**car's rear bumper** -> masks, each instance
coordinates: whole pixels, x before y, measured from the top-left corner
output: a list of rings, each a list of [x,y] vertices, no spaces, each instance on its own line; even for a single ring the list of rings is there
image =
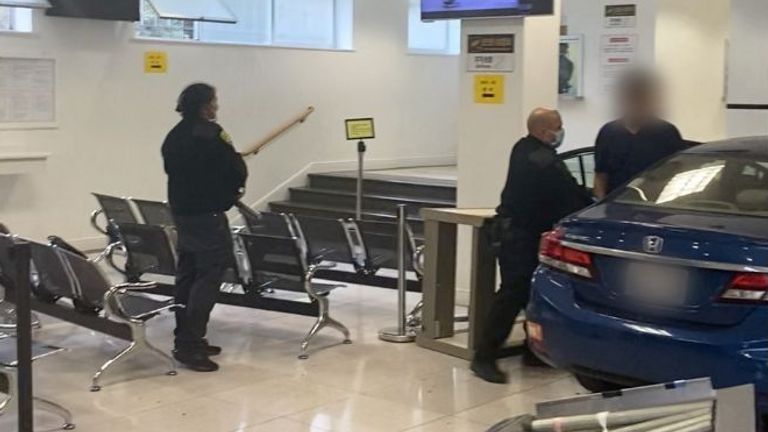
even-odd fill
[[[532,343],[535,352],[549,363],[568,370],[623,384],[634,382],[663,382],[704,377],[711,377],[715,386],[719,388],[750,383],[755,384],[762,407],[768,411],[768,330],[768,324],[761,315],[756,318],[764,322],[752,322],[752,316],[740,326],[729,328],[683,328],[638,322],[600,314],[580,307],[575,302],[568,276],[546,268],[540,268],[536,273],[527,316],[530,321],[541,326],[542,341]]]

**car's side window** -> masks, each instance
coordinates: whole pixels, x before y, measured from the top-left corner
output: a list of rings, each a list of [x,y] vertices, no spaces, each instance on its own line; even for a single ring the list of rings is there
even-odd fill
[[[579,184],[589,189],[592,189],[594,185],[594,171],[595,167],[594,152],[586,152],[564,159],[563,161],[570,172]]]

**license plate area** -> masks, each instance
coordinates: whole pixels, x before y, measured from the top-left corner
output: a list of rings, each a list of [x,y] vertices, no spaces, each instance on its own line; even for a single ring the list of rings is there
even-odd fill
[[[683,268],[636,262],[627,264],[624,277],[624,295],[629,298],[646,304],[665,306],[682,306],[686,304],[688,296],[689,278],[689,273],[687,269]]]

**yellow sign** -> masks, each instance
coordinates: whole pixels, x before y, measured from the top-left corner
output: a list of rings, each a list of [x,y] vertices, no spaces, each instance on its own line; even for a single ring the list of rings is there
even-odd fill
[[[345,119],[347,140],[358,140],[375,139],[374,118],[360,118],[358,119]]]
[[[504,95],[505,79],[504,75],[476,75],[474,83],[474,95],[475,103],[482,104],[504,104]]]
[[[145,53],[144,58],[144,69],[145,73],[167,73],[167,53],[163,51],[150,51]]]

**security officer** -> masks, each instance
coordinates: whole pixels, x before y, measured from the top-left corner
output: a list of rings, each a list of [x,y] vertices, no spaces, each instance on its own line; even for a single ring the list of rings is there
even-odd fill
[[[495,224],[500,249],[498,255],[501,274],[501,286],[495,297],[490,313],[486,320],[479,346],[471,365],[472,372],[488,382],[506,383],[507,375],[499,369],[496,363],[500,350],[507,339],[519,314],[528,302],[532,275],[538,264],[538,247],[541,234],[551,229],[555,223],[565,216],[586,206],[592,202],[590,196],[575,180],[557,155],[556,148],[563,143],[564,131],[560,115],[557,111],[540,108],[531,113],[527,124],[529,135],[520,140],[513,148],[506,185],[503,190]],[[532,354],[527,352],[528,359],[533,360]]]
[[[234,265],[233,243],[226,213],[242,195],[247,175],[247,169],[242,157],[235,149],[227,133],[215,122],[218,106],[215,88],[207,84],[197,83],[189,86],[181,93],[176,110],[183,118],[168,134],[162,148],[165,170],[168,176],[168,197],[178,234],[178,265],[176,281],[176,303],[186,306],[176,312],[176,321],[174,357],[191,370],[202,372],[217,371],[219,366],[208,357],[221,353],[221,348],[209,345],[205,337],[210,314],[215,304],[225,271]]]

